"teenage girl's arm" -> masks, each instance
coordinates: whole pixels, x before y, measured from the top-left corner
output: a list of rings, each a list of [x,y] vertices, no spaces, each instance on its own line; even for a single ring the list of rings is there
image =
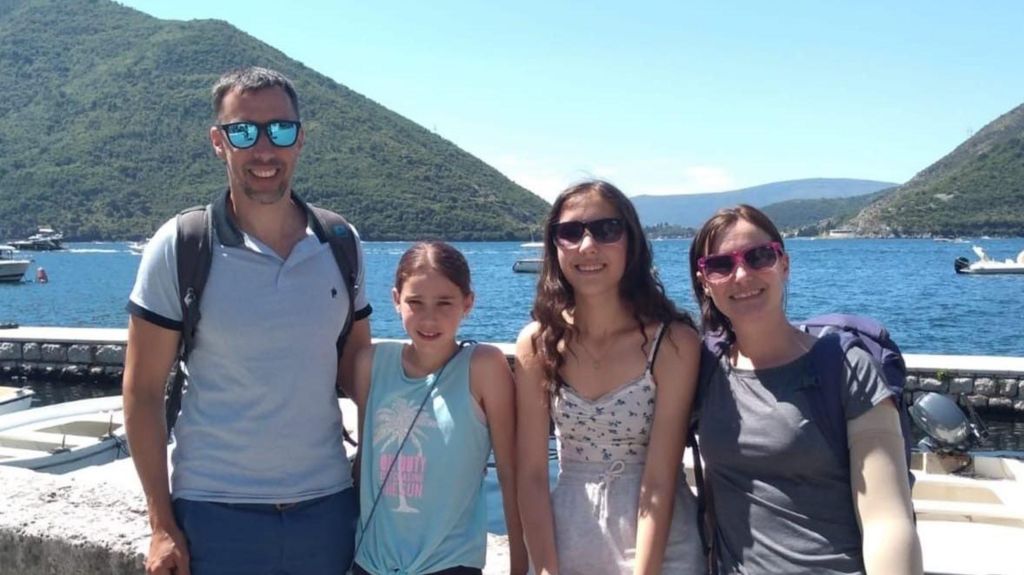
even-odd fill
[[[496,464],[498,478],[501,489],[510,553],[510,575],[525,575],[528,570],[528,560],[517,502],[515,452],[515,432],[516,418],[514,385],[508,362],[502,351],[493,346],[481,345],[474,349],[471,366],[471,379],[470,386],[475,399],[479,402],[484,412],[490,433]]]
[[[532,337],[538,328],[538,324],[532,323],[523,329],[517,339],[515,369],[516,407],[516,432],[518,501],[526,542],[535,573],[541,575],[558,573],[557,553],[555,548],[554,525],[549,488],[548,457],[548,443],[550,420],[548,405],[549,397],[539,360],[533,350]]]
[[[655,411],[641,484],[637,530],[635,574],[656,574],[661,572],[673,511],[675,493],[685,445],[685,441],[693,397],[695,393],[700,354],[698,337],[695,330],[677,321],[669,326],[669,332],[663,340],[653,368],[656,384]]]
[[[863,536],[862,549],[865,568],[868,574],[920,575],[923,571],[921,549],[914,522],[911,494],[907,479],[907,469],[899,416],[892,401],[883,401],[862,415],[847,422],[852,494],[858,520]]]
[[[171,502],[167,463],[167,434],[164,409],[164,384],[177,354],[180,332],[167,329],[133,315],[129,319],[123,388],[124,417],[128,440],[132,448],[132,458],[145,494],[152,535],[146,561],[146,573],[156,575],[172,574],[188,575],[190,558],[186,540],[175,519]]]
[[[363,446],[368,445],[364,439],[363,431],[371,378],[373,351],[373,346],[368,346],[360,349],[353,359],[353,399],[356,403],[358,420],[357,439],[359,446],[353,468],[353,477],[358,481],[363,450]]]

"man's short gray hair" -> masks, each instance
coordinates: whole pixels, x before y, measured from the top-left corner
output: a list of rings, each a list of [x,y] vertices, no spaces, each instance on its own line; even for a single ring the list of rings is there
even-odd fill
[[[290,99],[297,119],[299,119],[299,108],[298,97],[293,84],[288,78],[279,72],[266,68],[254,66],[236,69],[223,74],[214,85],[212,91],[212,99],[215,116],[219,116],[222,108],[224,98],[231,92],[236,90],[242,93],[276,87],[284,88]]]

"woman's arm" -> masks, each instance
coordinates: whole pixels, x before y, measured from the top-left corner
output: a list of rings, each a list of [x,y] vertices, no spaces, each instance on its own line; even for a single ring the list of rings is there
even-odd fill
[[[516,398],[516,441],[518,501],[526,542],[535,573],[539,575],[559,573],[554,538],[554,525],[549,488],[548,457],[548,442],[550,423],[548,394],[541,366],[532,346],[532,336],[538,328],[535,322],[523,329],[519,336],[516,346],[515,378]]]
[[[486,417],[495,457],[498,479],[501,489],[510,553],[510,575],[522,575],[527,573],[529,566],[517,501],[515,449],[515,427],[516,423],[515,392],[511,371],[505,355],[496,347],[483,345],[474,350],[471,367],[471,388],[475,397],[479,400]]]
[[[663,340],[653,368],[656,384],[655,412],[641,485],[638,515],[635,574],[657,574],[661,571],[671,523],[679,469],[681,465],[692,402],[695,393],[700,354],[698,335],[691,329],[680,322],[668,326],[669,332]]]
[[[903,439],[898,414],[892,401],[884,401],[847,423],[852,495],[863,538],[862,549],[867,574],[920,575],[923,571],[921,549],[914,522],[910,487],[908,483]]]

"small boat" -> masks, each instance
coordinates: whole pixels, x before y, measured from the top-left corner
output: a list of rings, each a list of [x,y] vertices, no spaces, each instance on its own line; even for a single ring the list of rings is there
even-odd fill
[[[109,462],[130,456],[125,433],[121,396],[114,396],[81,400],[31,409],[0,416],[0,464],[26,468],[42,472],[58,474]]]
[[[829,231],[826,237],[832,239],[844,239],[853,238],[857,237],[857,231],[851,228],[836,228]]]
[[[1001,274],[1024,274],[1024,249],[1019,253],[1015,260],[1007,258],[1003,261],[992,260],[980,246],[975,245],[971,248],[978,257],[978,261],[970,262],[967,258],[959,257],[954,262],[955,272],[959,274],[976,274],[980,275]]]
[[[11,245],[20,250],[43,251],[63,250],[63,234],[53,229],[45,226],[38,228],[37,233],[24,240],[11,241]]]
[[[20,411],[29,408],[36,393],[30,387],[22,387],[0,386],[0,415]]]
[[[513,272],[520,273],[540,273],[543,263],[543,257],[518,258],[514,263],[512,267]],[[537,250],[543,250],[544,246],[543,242],[532,241],[521,244],[522,248]]]
[[[0,281],[7,282],[18,282],[22,281],[23,277],[32,260],[16,258],[15,248],[10,245],[0,245]]]
[[[1024,540],[1024,461],[978,454],[914,453],[911,469],[916,479],[913,490],[913,501],[926,572],[964,575],[1021,572],[1012,566],[1020,566],[1019,547]]]

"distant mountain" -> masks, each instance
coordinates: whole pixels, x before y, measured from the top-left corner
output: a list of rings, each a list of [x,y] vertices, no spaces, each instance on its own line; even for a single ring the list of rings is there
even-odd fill
[[[728,192],[669,196],[638,196],[631,198],[644,225],[651,226],[661,223],[699,228],[705,220],[720,208],[745,203],[758,207],[774,204],[787,200],[848,197],[876,192],[897,185],[893,183],[868,180],[817,178],[772,183]]]
[[[1024,236],[1024,104],[993,121],[944,157],[922,171],[908,182],[864,209],[851,223],[862,234],[912,236],[930,235],[953,236],[989,235],[994,236]]]
[[[804,234],[815,235],[830,229],[843,226],[866,207],[883,196],[891,192],[896,188],[887,189],[868,194],[841,198],[791,200],[763,206],[762,210],[768,215],[780,230]]]
[[[186,206],[203,203],[225,186],[225,166],[213,156],[206,131],[213,121],[208,90],[222,72],[245,65],[261,65],[281,70],[296,83],[307,138],[294,184],[304,198],[345,214],[367,239],[412,239],[428,237],[487,240],[529,238],[549,207],[546,202],[448,141],[322,75],[220,20],[168,21],[157,19],[108,0],[0,0],[0,150],[0,240],[28,235],[40,225],[55,226],[72,239],[120,239],[146,237],[163,221]]]

